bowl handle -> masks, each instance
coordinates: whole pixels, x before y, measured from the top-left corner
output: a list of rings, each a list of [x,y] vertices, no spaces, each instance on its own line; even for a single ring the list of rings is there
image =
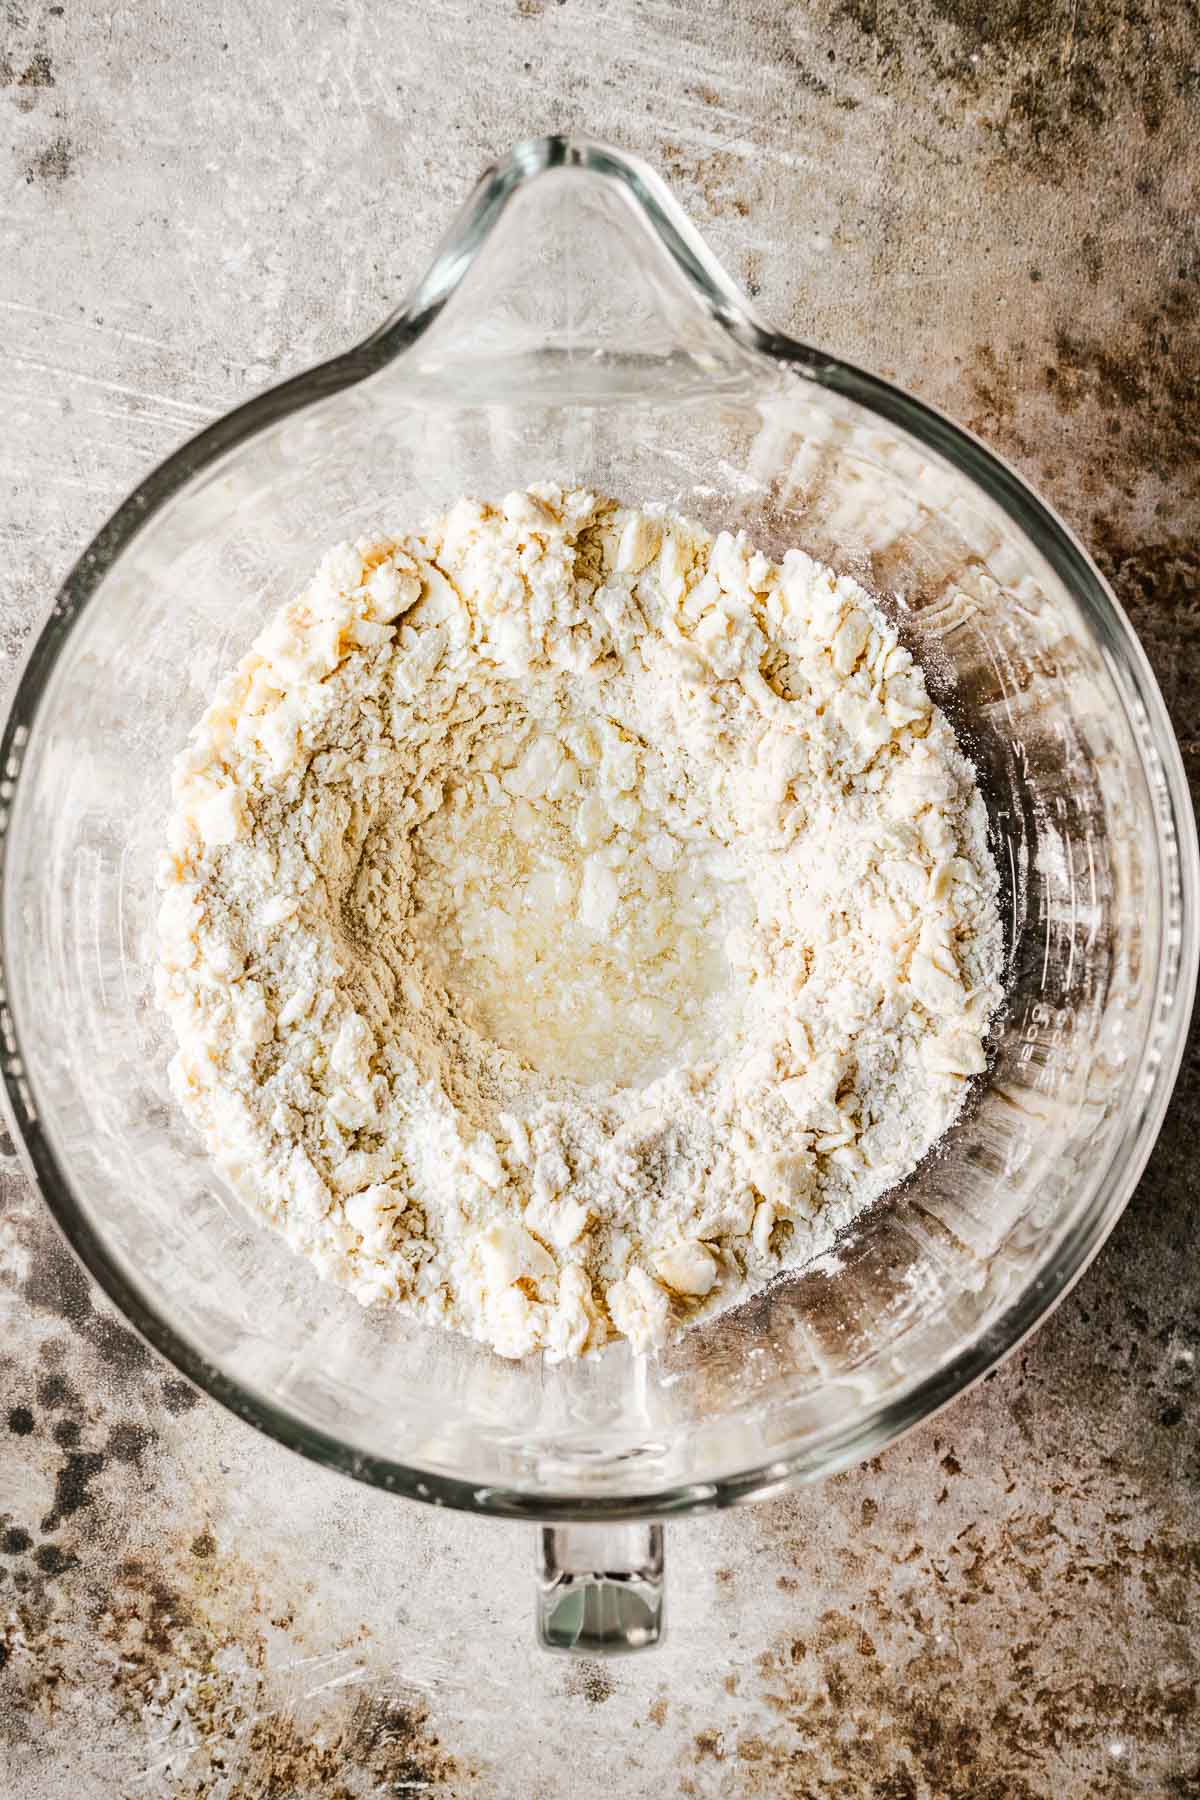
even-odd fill
[[[654,1647],[663,1637],[664,1549],[662,1525],[654,1523],[625,1523],[548,1526],[539,1528],[537,1627],[539,1643],[546,1649],[592,1655],[609,1655]]]

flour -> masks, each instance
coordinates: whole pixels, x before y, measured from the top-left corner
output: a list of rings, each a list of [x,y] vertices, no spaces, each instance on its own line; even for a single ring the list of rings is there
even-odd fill
[[[161,910],[158,996],[178,1035],[172,1086],[224,1176],[320,1270],[366,1303],[396,1304],[514,1355],[582,1355],[622,1333],[639,1349],[829,1247],[847,1222],[909,1172],[958,1114],[1000,992],[997,880],[974,776],[905,648],[863,589],[794,551],[778,567],[740,537],[708,535],[681,519],[546,484],[492,508],[464,500],[423,532],[338,546],[223,683],[176,766]]]

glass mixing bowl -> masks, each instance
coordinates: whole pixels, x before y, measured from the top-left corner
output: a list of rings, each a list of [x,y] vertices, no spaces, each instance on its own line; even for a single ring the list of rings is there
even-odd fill
[[[1181,760],[1149,666],[1110,592],[1074,538],[1018,477],[969,436],[908,395],[763,326],[649,170],[594,143],[553,139],[521,146],[484,177],[408,304],[365,342],[225,416],[159,467],[109,521],[70,575],[24,669],[3,733],[3,1073],[8,1106],[27,1163],[71,1245],[133,1326],[187,1376],[244,1419],[310,1457],[402,1496],[540,1521],[542,1640],[603,1650],[653,1642],[660,1626],[662,1519],[751,1498],[866,1458],[980,1377],[1045,1315],[1096,1252],[1128,1198],[1157,1133],[1181,1054],[1197,966],[1197,848]],[[389,1311],[363,1311],[249,1217],[217,1180],[167,1092],[167,1031],[152,1002],[156,857],[163,837],[170,762],[221,674],[331,543],[383,522],[415,523],[467,492],[492,497],[540,479],[573,480],[745,531],[771,554],[796,544],[866,582],[896,619],[978,766],[1004,880],[1008,1000],[970,1105],[934,1155],[841,1243],[835,1260],[797,1273],[644,1360],[620,1344],[582,1365],[515,1364]]]

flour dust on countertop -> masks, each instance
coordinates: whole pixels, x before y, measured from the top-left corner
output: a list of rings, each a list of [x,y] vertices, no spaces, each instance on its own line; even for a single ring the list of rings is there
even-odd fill
[[[623,1334],[640,1350],[829,1247],[845,1224],[907,1174],[959,1113],[999,996],[998,885],[975,776],[907,651],[865,590],[794,550],[777,565],[738,535],[711,536],[680,517],[547,483],[491,506],[465,499],[424,529],[336,546],[223,682],[177,763],[162,883],[158,995],[178,1038],[172,1087],[223,1175],[293,1246],[365,1304],[395,1305],[510,1355],[582,1355]]]

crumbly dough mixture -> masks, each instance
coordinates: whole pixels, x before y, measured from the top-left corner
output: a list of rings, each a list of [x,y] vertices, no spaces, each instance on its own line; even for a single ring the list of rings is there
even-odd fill
[[[337,546],[222,684],[177,764],[162,887],[158,995],[178,1038],[172,1085],[223,1175],[319,1269],[367,1303],[395,1304],[489,1344],[503,1355],[578,1356],[623,1333],[638,1349],[827,1248],[850,1219],[908,1173],[958,1114],[999,994],[998,885],[973,772],[897,635],[862,588],[793,550],[777,566],[738,535],[710,536],[681,518],[546,484],[489,507],[466,499],[421,532]]]

